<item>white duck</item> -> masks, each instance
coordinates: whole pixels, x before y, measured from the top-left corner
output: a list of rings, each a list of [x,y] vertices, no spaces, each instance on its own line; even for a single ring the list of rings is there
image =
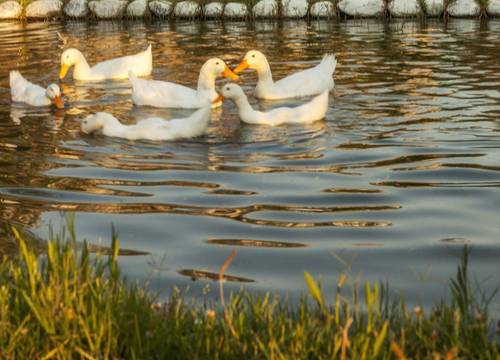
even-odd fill
[[[336,67],[336,59],[334,55],[325,55],[322,60],[317,66],[295,73],[275,82],[273,80],[271,70],[268,62],[265,56],[260,51],[252,50],[247,52],[240,64],[233,71],[238,73],[248,68],[256,70],[258,78],[255,94],[258,98],[273,100],[300,97],[316,95],[321,93],[326,89],[331,91],[334,87],[334,81],[332,77]]]
[[[32,106],[48,106],[53,104],[60,109],[64,108],[64,104],[61,96],[60,87],[56,84],[51,84],[45,89],[40,86],[30,82],[23,77],[19,71],[10,71],[9,76],[9,80],[11,91],[11,97],[14,102],[23,102]]]
[[[273,109],[267,112],[257,111],[253,109],[249,103],[247,98],[241,87],[235,84],[226,84],[221,90],[222,97],[230,99],[234,101],[238,108],[240,119],[244,122],[250,124],[260,124],[273,126],[287,123],[291,124],[304,123],[311,123],[315,121],[323,119],[328,109],[329,90],[325,89],[321,94],[315,97],[308,102],[300,106],[292,108],[288,107],[281,107]]]
[[[125,56],[108,60],[97,64],[92,67],[90,67],[84,56],[79,50],[72,48],[65,50],[61,56],[61,67],[59,76],[61,80],[65,77],[69,69],[74,65],[73,79],[77,80],[94,81],[99,81],[107,79],[127,79],[129,71],[133,71],[136,75],[141,76],[151,75],[152,69],[152,55],[151,44],[146,50],[134,55]]]
[[[216,78],[222,76],[237,80],[238,76],[231,71],[224,61],[218,58],[213,58],[206,61],[201,68],[199,75],[197,89],[192,89],[185,86],[174,83],[154,80],[146,80],[138,78],[133,72],[129,73],[129,78],[132,85],[132,100],[135,105],[147,105],[155,107],[168,108],[199,108],[207,101],[215,101],[218,97],[215,87],[215,82]],[[221,102],[215,103],[211,106],[216,107],[221,106]]]
[[[205,133],[211,116],[210,103],[207,104],[186,118],[167,120],[160,118],[147,118],[133,125],[124,125],[110,113],[101,112],[88,116],[82,120],[81,127],[83,132],[89,134],[101,129],[103,135],[107,136],[116,137],[132,140],[146,139],[147,140],[173,140],[183,138],[189,138],[199,136]]]

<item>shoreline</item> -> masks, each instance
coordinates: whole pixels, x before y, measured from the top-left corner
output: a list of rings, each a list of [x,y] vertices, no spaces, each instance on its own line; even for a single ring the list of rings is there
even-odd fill
[[[264,19],[271,20],[294,19],[328,19],[334,21],[349,19],[381,19],[402,18],[406,19],[433,18],[463,18],[484,19],[500,17],[500,0],[240,0],[236,2],[226,1],[196,0],[173,1],[163,0],[64,0],[0,0],[0,20],[36,20],[41,21],[78,19],[85,20],[170,19],[195,20],[255,20]]]
[[[120,255],[119,241],[113,231],[111,247],[93,254],[85,242],[81,248],[70,226],[66,239],[64,235],[50,239],[45,248],[34,247],[14,226],[8,236],[18,247],[18,255],[3,262],[0,271],[0,341],[4,344],[1,352],[2,358],[119,359],[163,359],[167,358],[186,359],[218,358],[223,359],[391,359],[425,358],[442,359],[481,358],[496,359],[499,355],[500,324],[490,312],[498,289],[485,291],[472,282],[469,266],[470,249],[465,246],[455,277],[448,280],[449,297],[430,307],[408,307],[403,295],[395,296],[387,284],[365,282],[364,287],[342,272],[338,275],[335,297],[326,298],[319,282],[305,270],[304,278],[308,291],[298,304],[291,304],[287,300],[271,293],[253,294],[243,289],[235,293],[224,293],[225,271],[233,259],[229,256],[218,273],[219,301],[204,300],[199,306],[190,300],[185,291],[177,290],[166,299],[159,298],[147,286],[125,279],[121,274],[118,259]]]

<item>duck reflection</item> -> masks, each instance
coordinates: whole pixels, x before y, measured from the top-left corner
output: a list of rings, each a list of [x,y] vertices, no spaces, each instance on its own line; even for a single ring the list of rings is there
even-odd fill
[[[36,108],[22,107],[23,106],[12,105],[10,112],[10,117],[16,125],[21,125],[22,119],[26,117],[33,118],[38,118],[44,121],[44,125],[56,131],[61,129],[64,123],[65,113],[65,109]]]

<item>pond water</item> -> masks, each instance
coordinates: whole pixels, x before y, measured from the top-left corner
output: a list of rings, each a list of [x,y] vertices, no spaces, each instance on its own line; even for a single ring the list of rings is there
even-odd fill
[[[331,294],[340,271],[348,271],[361,280],[387,280],[394,291],[403,291],[411,302],[429,303],[443,296],[465,243],[472,245],[472,272],[490,288],[499,284],[500,234],[500,20],[387,23],[366,20],[339,22],[176,23],[110,22],[88,23],[0,23],[0,221],[18,224],[47,239],[49,224],[58,229],[66,212],[76,213],[76,234],[98,245],[109,246],[112,223],[118,231],[122,247],[152,254],[119,258],[128,278],[149,279],[154,287],[167,294],[171,286],[190,287],[190,295],[199,296],[208,284],[216,295],[217,284],[211,280],[233,248],[238,252],[228,271],[227,289],[246,288],[250,290],[279,292],[294,299],[306,290],[303,271],[322,276],[325,289]],[[216,55],[235,67],[247,49],[260,48],[269,58],[275,79],[315,64],[327,52],[337,53],[336,85],[325,120],[306,126],[259,127],[240,124],[235,107],[227,101],[221,110],[214,110],[208,135],[193,140],[169,142],[132,141],[81,134],[78,120],[91,112],[108,111],[129,124],[151,115],[169,117],[191,113],[183,110],[165,110],[132,106],[128,81],[87,84],[67,80],[61,87],[71,103],[71,109],[56,112],[10,104],[7,70],[18,68],[31,81],[44,85],[57,80],[59,56],[64,47],[80,48],[90,63],[143,50],[149,42],[153,44],[154,68],[153,77],[195,86],[201,63]],[[244,72],[241,83],[249,94],[256,84],[255,72]],[[253,105],[265,109],[284,104],[250,99]],[[283,103],[300,105],[302,98]]]

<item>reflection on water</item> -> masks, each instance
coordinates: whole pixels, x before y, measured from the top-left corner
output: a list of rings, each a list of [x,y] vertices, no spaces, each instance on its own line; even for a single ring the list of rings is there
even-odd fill
[[[207,271],[190,269],[178,270],[178,274],[185,276],[190,277],[193,281],[201,279],[207,279],[215,281],[219,281],[219,273],[214,273]],[[254,280],[242,277],[224,274],[222,278],[226,281],[234,282],[247,283],[254,282]]]
[[[277,241],[256,240],[246,239],[210,239],[206,242],[212,244],[235,246],[242,246],[265,247],[271,247],[271,248],[275,247],[282,248],[282,247],[289,248],[305,247],[309,245],[301,243],[296,243]]]
[[[173,285],[189,285],[197,295],[207,282],[218,279],[218,271],[233,246],[239,250],[226,275],[227,287],[286,292],[293,298],[304,290],[303,270],[322,275],[326,292],[333,290],[337,274],[347,266],[363,278],[388,280],[393,288],[404,291],[412,302],[426,302],[441,297],[448,277],[453,274],[463,243],[473,245],[472,267],[481,279],[495,274],[500,252],[499,232],[500,176],[500,21],[401,22],[385,23],[364,20],[337,23],[327,22],[186,23],[100,22],[93,24],[77,22],[55,23],[0,23],[0,222],[12,221],[44,238],[49,224],[57,228],[61,221],[61,212],[76,212],[76,231],[80,238],[90,240],[95,251],[106,252],[109,245],[111,223],[118,229],[123,252],[121,260],[126,276],[143,280],[151,269],[150,255],[163,257],[167,268],[157,270],[155,285],[166,291]],[[315,64],[325,52],[335,52],[339,61],[335,78],[337,86],[325,121],[303,126],[258,127],[240,124],[234,106],[229,102],[214,112],[207,136],[185,141],[165,142],[131,141],[80,134],[79,119],[92,112],[109,111],[128,124],[149,116],[186,116],[190,111],[132,106],[128,81],[109,81],[91,84],[71,81],[60,84],[72,107],[58,112],[9,104],[8,71],[16,67],[29,79],[43,85],[57,80],[59,55],[64,46],[80,48],[91,63],[142,50],[148,42],[153,43],[154,78],[175,81],[195,87],[200,66],[208,57],[219,56],[234,67],[249,48],[260,48],[269,58],[275,79]],[[261,109],[300,104],[303,99],[262,103],[251,97],[251,104]],[[256,82],[255,72],[242,73],[242,87],[250,94]],[[11,253],[15,247],[6,233],[0,232],[0,253]]]

